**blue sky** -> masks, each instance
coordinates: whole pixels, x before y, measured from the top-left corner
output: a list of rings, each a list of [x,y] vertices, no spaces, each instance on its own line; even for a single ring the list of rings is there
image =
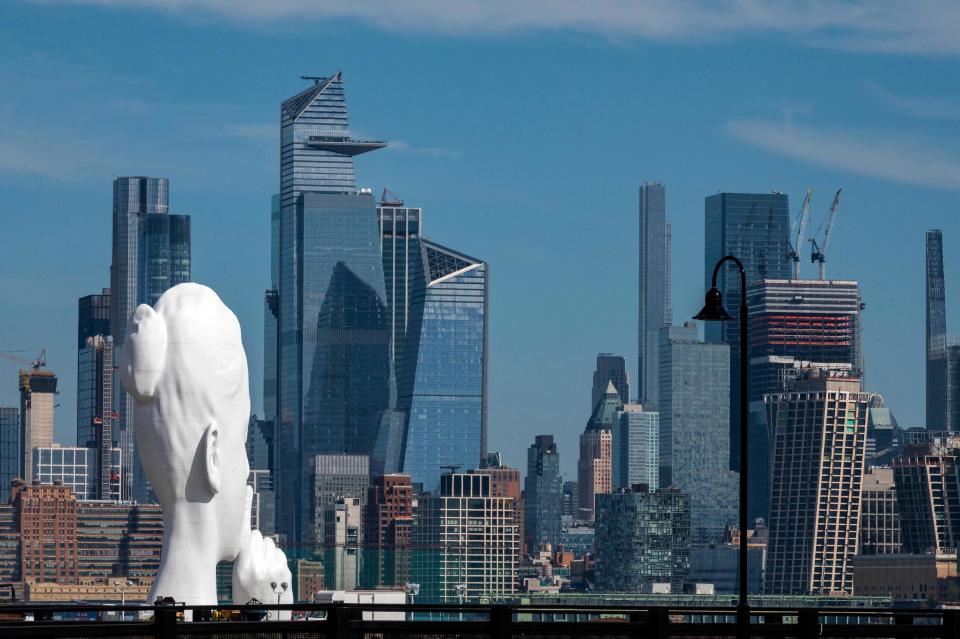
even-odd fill
[[[957,332],[960,309],[960,128],[960,7],[940,2],[652,2],[637,6],[612,0],[537,2],[336,2],[217,0],[96,0],[85,2],[5,2],[0,10],[0,351],[46,347],[49,366],[62,378],[56,436],[67,445],[75,437],[76,299],[109,284],[111,185],[112,176],[142,174],[170,177],[172,211],[193,215],[194,279],[214,287],[240,317],[250,362],[254,407],[261,408],[262,296],[268,281],[268,206],[278,184],[279,103],[304,87],[299,75],[323,75],[342,68],[354,134],[389,139],[392,147],[357,159],[358,185],[389,190],[425,211],[427,236],[491,263],[490,444],[521,469],[534,434],[556,433],[565,474],[573,476],[580,433],[589,414],[591,372],[598,351],[623,352],[636,367],[638,187],[645,180],[660,180],[667,186],[668,214],[674,226],[673,295],[676,322],[698,311],[703,293],[703,197],[721,191],[787,191],[795,213],[807,186],[815,188],[811,230],[817,229],[837,187],[845,190],[828,263],[828,274],[862,281],[867,387],[883,394],[903,425],[923,425],[923,233],[930,227],[944,230],[949,324]],[[17,403],[16,363],[0,360],[0,406]]]

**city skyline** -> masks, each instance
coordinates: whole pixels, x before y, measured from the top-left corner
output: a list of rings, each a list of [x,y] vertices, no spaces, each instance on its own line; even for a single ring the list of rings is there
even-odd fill
[[[597,182],[595,169],[578,164],[572,170],[587,171],[589,189],[569,189],[570,174],[549,175],[557,166],[547,157],[557,149],[547,135],[588,103],[576,90],[568,106],[537,102],[536,94],[562,77],[590,70],[596,96],[608,100],[627,64],[645,56],[667,61],[672,54],[695,58],[715,46],[725,67],[749,55],[753,44],[697,46],[629,41],[625,49],[608,43],[585,44],[572,35],[563,38],[563,47],[587,54],[564,70],[539,58],[511,68],[504,62],[541,40],[536,33],[493,42],[428,39],[433,52],[452,51],[464,65],[454,70],[453,63],[435,69],[441,83],[397,68],[401,62],[422,66],[421,55],[413,52],[414,39],[353,23],[311,60],[281,61],[263,51],[278,36],[237,25],[210,26],[219,42],[250,41],[262,57],[243,87],[247,102],[225,90],[242,75],[229,69],[225,78],[188,76],[180,87],[160,68],[156,79],[138,81],[137,73],[104,57],[130,40],[82,52],[77,38],[91,37],[100,26],[82,26],[73,37],[63,32],[67,18],[52,16],[53,9],[15,4],[8,14],[23,19],[26,33],[43,19],[64,41],[39,59],[28,55],[28,38],[10,35],[3,51],[39,73],[31,80],[13,64],[0,68],[3,78],[14,80],[2,121],[8,131],[44,93],[37,83],[59,75],[56,62],[79,51],[66,83],[80,85],[79,101],[94,98],[106,73],[123,85],[126,104],[104,104],[117,121],[108,126],[86,113],[111,142],[124,140],[124,127],[150,119],[166,132],[184,129],[186,113],[206,125],[217,110],[217,134],[204,139],[225,148],[206,148],[173,135],[168,146],[147,133],[142,143],[96,163],[68,153],[45,155],[42,139],[16,166],[0,160],[0,182],[9,196],[0,207],[10,231],[5,240],[1,281],[14,300],[0,321],[1,350],[46,347],[50,370],[58,372],[57,441],[70,445],[75,422],[76,353],[72,333],[77,299],[108,285],[110,182],[114,174],[168,176],[175,185],[170,210],[189,212],[193,219],[194,279],[215,287],[237,309],[246,338],[253,388],[260,389],[262,346],[262,289],[269,285],[269,196],[276,190],[277,105],[301,73],[329,73],[337,65],[350,77],[352,118],[365,131],[386,131],[395,149],[359,169],[358,186],[386,187],[428,212],[431,233],[470,255],[481,255],[495,267],[491,302],[490,450],[503,450],[508,464],[523,469],[524,446],[506,447],[515,433],[526,445],[536,433],[555,432],[565,480],[572,478],[592,361],[599,351],[620,353],[636,363],[636,188],[646,180],[660,180],[671,193],[668,215],[675,226],[672,274],[675,323],[697,311],[702,293],[703,256],[699,231],[681,238],[680,228],[702,228],[703,198],[718,190],[764,192],[778,188],[791,196],[791,218],[807,185],[815,187],[812,231],[823,217],[831,190],[843,185],[845,198],[838,222],[828,274],[862,282],[864,300],[864,352],[871,389],[883,394],[903,425],[923,425],[923,233],[929,228],[942,228],[947,257],[960,250],[960,226],[950,211],[959,180],[913,185],[857,175],[849,166],[824,168],[793,161],[743,143],[745,137],[781,131],[775,124],[783,113],[802,133],[832,120],[843,125],[849,116],[826,96],[833,81],[820,81],[811,97],[794,92],[795,79],[765,80],[763,101],[751,108],[731,108],[689,133],[675,127],[646,140],[658,150],[671,141],[688,150],[705,141],[704,156],[717,159],[719,152],[736,168],[682,161],[675,154],[639,161],[603,146],[598,169],[607,173]],[[955,116],[893,119],[894,98],[936,92],[936,79],[953,61],[907,55],[876,56],[785,45],[778,61],[796,64],[796,56],[809,56],[814,75],[839,60],[862,72],[865,81],[839,93],[861,105],[875,99],[865,125],[896,129],[904,121],[910,136],[943,132],[941,142],[952,144],[946,126]],[[440,86],[456,73],[494,73],[464,58],[474,51],[498,47],[489,64],[512,92],[519,128],[523,130],[524,155],[503,131],[481,122],[481,132],[466,131],[482,112],[495,120],[509,112],[504,99],[467,93],[478,105],[434,87],[422,99],[416,91],[429,84]],[[191,29],[176,18],[147,12],[56,7],[67,16],[91,15],[107,24],[128,24],[134,32],[153,20],[159,29],[186,36]],[[629,115],[655,118],[664,107],[657,101],[647,107],[634,93],[623,93],[628,109],[605,114],[613,129]],[[376,56],[350,43],[348,33],[378,47],[399,44],[398,62],[377,68]],[[0,367],[0,405],[17,405],[16,364]],[[655,80],[678,88],[669,105],[707,88],[687,76]],[[383,90],[412,81],[410,92],[395,109],[382,109],[376,97]],[[958,261],[945,259],[947,303],[960,298]],[[484,147],[483,134],[512,154],[509,178]],[[604,238],[584,238],[579,210],[585,207],[606,232]],[[752,118],[766,123],[738,136],[712,130]],[[572,233],[550,225],[549,234],[537,235],[548,213],[577,228]],[[530,295],[530,281],[551,276],[561,281]],[[200,56],[198,74],[217,67],[219,55]],[[134,56],[142,64],[163,55],[163,48]],[[46,157],[47,171],[32,170],[31,158]],[[556,326],[544,326],[542,316],[568,317]],[[752,61],[759,76],[775,62]],[[892,61],[891,77],[880,74],[881,61]],[[155,83],[175,88],[169,96],[158,94]],[[813,277],[815,267],[804,261],[802,276]],[[256,413],[263,414],[259,393],[253,392]],[[628,136],[647,133],[642,126],[627,129]],[[591,135],[606,132],[599,124],[588,127]],[[42,296],[30,289],[43,278]],[[226,113],[214,108],[224,102],[234,108]],[[60,170],[73,156],[73,172]],[[535,115],[546,115],[544,125],[534,124]],[[226,153],[245,155],[228,163]]]

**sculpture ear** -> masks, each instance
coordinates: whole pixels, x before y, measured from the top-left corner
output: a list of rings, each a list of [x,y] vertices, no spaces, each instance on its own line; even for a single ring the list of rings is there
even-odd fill
[[[208,488],[211,494],[218,494],[220,487],[220,462],[219,439],[219,428],[215,422],[211,422],[204,431],[203,440],[204,477]]]
[[[167,345],[167,328],[163,317],[147,304],[139,305],[130,320],[126,339],[120,354],[119,367],[121,384],[139,403],[146,403],[152,399],[165,368]]]

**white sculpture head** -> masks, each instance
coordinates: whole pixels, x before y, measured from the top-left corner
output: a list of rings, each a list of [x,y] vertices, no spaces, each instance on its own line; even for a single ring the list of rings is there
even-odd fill
[[[154,307],[139,305],[131,319],[118,364],[122,384],[135,400],[133,420],[139,454],[144,471],[165,511],[164,564],[168,554],[196,553],[198,547],[205,557],[192,557],[198,568],[206,560],[233,560],[249,539],[249,467],[245,447],[250,408],[247,364],[238,320],[211,289],[195,283],[184,283],[165,291]],[[174,591],[160,595],[182,596]]]

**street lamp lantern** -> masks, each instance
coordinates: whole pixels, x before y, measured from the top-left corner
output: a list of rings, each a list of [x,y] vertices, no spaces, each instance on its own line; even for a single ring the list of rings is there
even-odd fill
[[[693,319],[705,321],[725,321],[733,319],[724,306],[721,291],[714,286],[708,290],[705,296],[705,302],[704,306],[698,314],[693,317]]]
[[[733,263],[738,268],[740,283],[739,330],[739,371],[740,375],[739,402],[740,409],[739,430],[739,570],[739,597],[737,615],[737,637],[749,637],[748,572],[747,514],[748,494],[748,347],[748,313],[745,269],[741,261],[733,255],[727,255],[718,260],[713,270],[711,288],[706,292],[704,308],[692,319],[707,321],[728,321],[735,318],[724,307],[722,293],[717,286],[717,280],[720,269],[728,261]]]
[[[280,611],[281,597],[283,593],[285,593],[289,586],[287,582],[282,582],[278,585],[277,582],[271,582],[271,588],[277,596],[277,612],[276,617],[279,621],[280,615]]]

